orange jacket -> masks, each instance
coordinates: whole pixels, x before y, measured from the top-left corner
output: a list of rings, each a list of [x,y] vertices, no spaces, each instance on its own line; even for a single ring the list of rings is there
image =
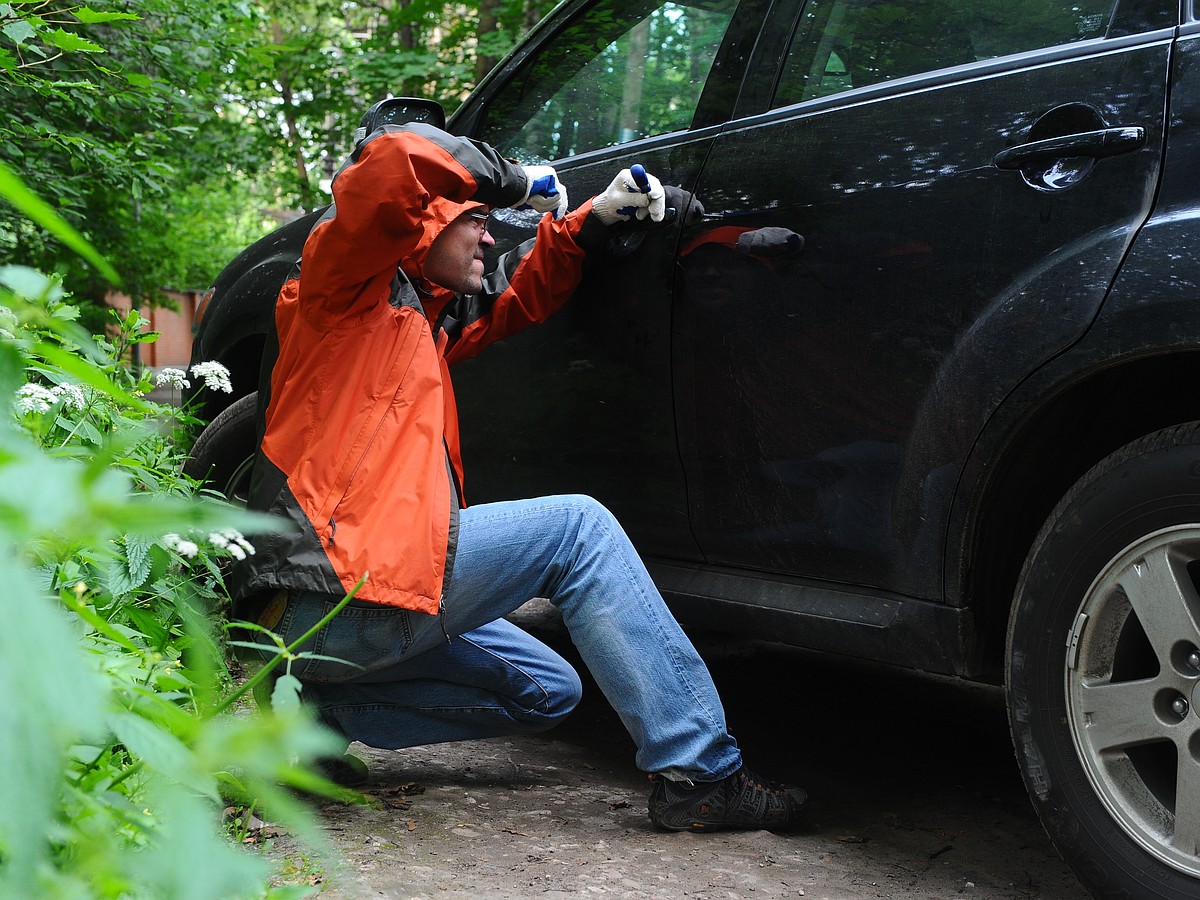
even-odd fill
[[[606,230],[590,212],[590,202],[559,220],[543,216],[535,239],[508,253],[477,296],[462,297],[423,281],[422,267],[433,238],[473,202],[504,208],[520,201],[525,191],[525,172],[487,146],[423,125],[384,128],[363,143],[334,179],[334,203],[307,237],[298,271],[284,284],[276,303],[277,358],[259,397],[265,428],[251,488],[250,506],[291,519],[295,533],[258,536],[255,553],[235,573],[235,602],[280,587],[342,595],[369,572],[358,599],[435,614],[453,562],[462,479],[456,409],[447,365],[473,356],[489,344],[548,317],[570,297],[578,283],[586,244],[602,240]]]

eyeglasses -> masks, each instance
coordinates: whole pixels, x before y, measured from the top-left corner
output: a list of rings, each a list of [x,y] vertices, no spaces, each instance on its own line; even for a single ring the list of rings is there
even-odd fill
[[[491,213],[480,210],[474,210],[466,213],[467,218],[476,225],[481,238],[483,234],[488,233],[491,220]]]

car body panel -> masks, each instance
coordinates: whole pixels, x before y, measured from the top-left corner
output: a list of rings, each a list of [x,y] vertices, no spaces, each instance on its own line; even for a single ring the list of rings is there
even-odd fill
[[[547,324],[505,341],[456,369],[470,502],[554,492],[590,492],[617,513],[681,617],[771,636],[809,646],[963,675],[984,671],[979,622],[968,585],[993,474],[1045,397],[1067,391],[1069,361],[1100,373],[1123,357],[1106,325],[1110,306],[1139,302],[1120,289],[1106,308],[1103,300],[1153,203],[1160,168],[1172,30],[1136,33],[1177,15],[1170,0],[1124,0],[1108,37],[912,75],[771,111],[780,55],[803,0],[743,0],[717,52],[688,129],[592,149],[554,161],[576,202],[602,190],[617,170],[635,162],[695,196],[694,214],[611,245],[576,297]],[[308,228],[295,223],[242,254],[216,282],[222,299],[196,335],[199,359],[258,352],[270,319],[265,283],[281,281]],[[1099,160],[1065,190],[1047,190],[995,165],[996,155],[1044,136],[1047,112],[1074,104],[1105,125],[1142,128],[1140,149]],[[488,115],[497,99],[592,0],[567,0],[500,64],[449,120],[449,130],[489,139]],[[1152,281],[1166,242],[1186,240],[1192,212],[1180,206],[1173,221],[1153,219],[1118,286]],[[805,245],[754,260],[734,249],[738,234],[765,227],[795,232]],[[532,235],[534,215],[500,211],[496,253]]]

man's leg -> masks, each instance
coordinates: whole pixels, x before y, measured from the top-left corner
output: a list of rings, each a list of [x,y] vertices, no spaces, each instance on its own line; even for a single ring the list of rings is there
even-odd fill
[[[620,526],[604,507],[587,497],[562,496],[472,506],[462,511],[457,555],[445,599],[445,623],[452,635],[475,627],[498,608],[507,614],[531,597],[545,597],[559,608],[575,645],[591,673],[637,744],[637,765],[645,771],[711,782],[736,772],[742,762],[736,743],[727,731],[722,705],[707,669],[672,616]]]
[[[312,652],[360,663],[358,671],[315,659],[297,674],[320,705],[350,723],[353,694],[342,689],[375,685],[361,715],[379,706],[380,719],[430,705],[421,697],[460,692],[451,669],[454,640],[511,612],[532,597],[546,597],[557,606],[585,663],[638,745],[637,765],[660,776],[651,795],[651,817],[660,827],[699,830],[727,827],[783,827],[797,823],[804,809],[804,793],[757,779],[742,766],[740,752],[725,726],[723,710],[709,673],[661,598],[620,526],[604,508],[587,497],[569,496],[481,505],[462,510],[454,569],[445,592],[444,618],[367,605],[347,607],[321,634]],[[493,709],[485,716],[456,714],[448,726],[449,704],[442,701],[440,721],[409,719],[380,742],[398,746],[524,730],[483,731],[467,728],[467,720],[496,727],[512,707],[505,697],[509,657],[505,644],[521,631],[497,632],[487,651],[495,665],[482,667],[480,678],[468,685]],[[287,633],[301,633],[331,607],[306,594],[304,603],[289,602]],[[420,667],[433,678],[409,678],[404,671],[446,642],[451,635],[446,666]],[[560,710],[575,705],[577,681],[558,704]],[[378,700],[379,692],[389,693],[388,716]]]
[[[446,624],[452,633],[472,626],[484,608],[515,607],[529,597],[545,597],[557,606],[583,660],[638,745],[637,764],[655,779],[649,802],[650,819],[661,829],[702,831],[732,828],[790,828],[804,817],[808,798],[801,789],[765,781],[744,767],[737,745],[726,729],[723,709],[708,670],[672,616],[619,524],[601,505],[587,497],[565,496],[485,505],[464,510],[460,524],[459,550],[446,594]]]
[[[425,744],[537,732],[553,727],[577,705],[582,691],[578,676],[565,659],[503,618],[442,642],[381,673],[346,682],[328,683],[305,681],[305,698],[317,706],[324,721],[352,739],[376,747],[394,749]]]

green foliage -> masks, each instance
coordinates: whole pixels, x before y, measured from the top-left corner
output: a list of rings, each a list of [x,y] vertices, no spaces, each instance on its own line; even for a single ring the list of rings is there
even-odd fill
[[[286,218],[327,202],[327,181],[348,150],[349,136],[366,107],[389,94],[417,94],[456,108],[478,76],[478,57],[499,57],[551,4],[546,0],[477,0],[465,3],[419,0],[380,4],[320,0],[96,0],[83,7],[61,0],[0,2],[0,163],[17,172],[36,195],[54,198],[55,208],[102,257],[117,261],[123,288],[138,301],[159,302],[162,290],[204,288],[235,252]],[[101,304],[113,276],[96,268],[97,261],[63,255],[62,246],[80,247],[13,209],[0,204],[0,261],[63,273],[66,285],[79,300]],[[479,34],[480,6],[487,7],[488,32]]]
[[[305,810],[282,785],[329,789],[301,765],[337,744],[304,713],[295,685],[281,677],[278,708],[268,716],[235,713],[235,702],[252,684],[235,690],[225,663],[224,642],[211,626],[223,618],[222,559],[247,552],[237,529],[264,530],[263,519],[200,496],[180,471],[179,427],[187,415],[143,399],[151,384],[122,364],[130,344],[153,339],[137,312],[116,323],[111,336],[93,338],[75,324],[78,314],[56,280],[19,267],[0,268],[0,538],[5,624],[0,635],[0,759],[0,792],[12,813],[0,821],[0,896],[34,896],[218,898],[264,896],[272,871],[263,857],[230,842],[219,823],[223,797],[252,801],[319,847],[321,839]],[[302,654],[295,645],[281,655],[287,665]]]
[[[89,8],[50,0],[37,3],[0,3],[0,102],[7,113],[0,125],[0,161],[17,171],[35,194],[54,198],[58,212],[106,258],[118,260],[126,289],[139,299],[154,298],[161,287],[201,287],[221,265],[214,259],[201,283],[185,283],[195,265],[178,251],[163,253],[160,242],[152,240],[161,224],[161,210],[174,206],[173,194],[187,185],[207,185],[213,194],[229,195],[228,171],[242,169],[247,158],[234,126],[218,114],[211,92],[214,72],[237,58],[255,23],[237,3],[220,0],[101,0]],[[110,281],[75,259],[60,254],[60,238],[14,211],[0,206],[0,258],[48,270],[60,267],[77,297],[100,301]],[[213,210],[214,222],[224,212]]]
[[[477,75],[477,55],[498,56],[550,5],[548,0],[481,0],[478,4],[411,0],[379,5],[328,0],[96,0],[83,7],[61,0],[0,0],[0,324],[0,570],[6,626],[0,632],[0,790],[10,814],[0,821],[0,896],[226,898],[269,894],[267,862],[230,841],[219,820],[225,801],[260,810],[321,847],[320,834],[287,787],[337,793],[306,767],[315,756],[338,748],[305,712],[290,666],[304,655],[303,640],[279,649],[280,678],[267,666],[237,689],[225,661],[232,646],[219,628],[227,604],[221,576],[229,555],[246,551],[239,534],[274,526],[202,495],[179,471],[187,435],[196,423],[186,412],[145,400],[153,384],[125,364],[130,347],[154,339],[136,311],[94,336],[80,325],[117,281],[137,300],[155,300],[162,288],[202,287],[240,248],[276,224],[278,210],[324,203],[321,182],[340,161],[362,110],[386,94],[419,94],[457,106]],[[258,688],[271,697],[273,713],[255,716],[242,707],[243,695]],[[480,2],[488,9],[488,32],[478,35]]]

